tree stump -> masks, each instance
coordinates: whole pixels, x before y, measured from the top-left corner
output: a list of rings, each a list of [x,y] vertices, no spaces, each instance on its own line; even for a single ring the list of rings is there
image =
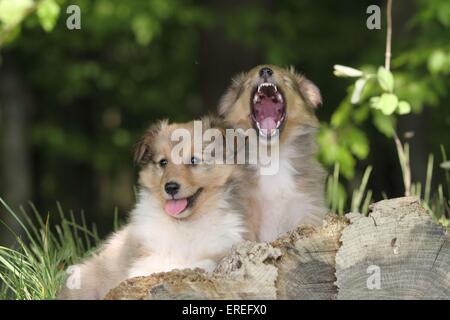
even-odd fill
[[[448,229],[433,222],[429,214],[423,208],[417,198],[400,198],[376,203],[372,206],[370,216],[366,218],[358,214],[349,214],[350,224],[343,232],[341,239],[342,245],[336,256],[336,269],[338,292],[338,299],[450,299],[450,246]]]
[[[341,217],[330,215],[326,218],[322,227],[300,226],[294,231],[270,243],[243,242],[234,246],[229,255],[221,261],[211,276],[201,270],[177,270],[127,280],[109,292],[105,299],[450,299],[450,247],[448,229],[434,222],[416,197],[408,197],[381,201],[372,205],[369,217],[354,213]]]

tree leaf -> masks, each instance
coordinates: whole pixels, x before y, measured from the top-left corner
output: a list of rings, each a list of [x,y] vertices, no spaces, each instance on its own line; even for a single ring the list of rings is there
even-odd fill
[[[392,137],[394,132],[395,124],[395,119],[391,116],[386,115],[381,112],[375,111],[373,115],[373,123],[378,130],[386,136],[388,137]]]
[[[60,8],[58,4],[53,0],[45,0],[40,2],[37,8],[37,15],[40,23],[43,29],[47,32],[52,31],[55,26],[60,12]]]
[[[356,124],[361,124],[368,118],[370,110],[370,108],[366,103],[355,110],[352,115],[353,119],[354,120]]]
[[[392,92],[394,87],[394,78],[392,73],[384,68],[385,67],[379,67],[377,75],[377,78],[380,85],[383,90],[388,92]]]
[[[338,77],[359,77],[363,76],[363,72],[357,69],[346,66],[340,65],[334,65],[334,75]]]
[[[318,134],[317,141],[320,146],[320,154],[322,159],[326,164],[331,165],[336,161],[338,149],[337,140],[335,135],[335,131],[327,126],[328,125],[323,124]]]
[[[390,115],[397,109],[398,103],[398,99],[396,95],[389,93],[384,93],[377,102],[376,105],[376,109],[378,109],[382,111],[385,115]]]
[[[156,35],[159,33],[160,29],[158,22],[146,15],[141,14],[136,17],[132,20],[131,26],[135,36],[137,43],[142,46],[146,46],[149,45]]]
[[[19,23],[23,19],[26,14],[27,10],[34,6],[34,2],[31,0],[0,0],[0,21],[4,23],[4,25],[13,25]]]
[[[371,107],[375,109],[379,109],[379,106],[380,96],[375,96],[370,98],[370,103]]]
[[[343,138],[353,154],[360,159],[364,159],[367,157],[369,150],[369,142],[366,136],[363,131],[355,127],[351,126],[344,131]]]
[[[353,106],[347,101],[349,100],[345,99],[334,112],[331,118],[331,122],[332,126],[336,128],[341,126],[349,120]]]
[[[409,103],[405,101],[400,101],[398,104],[398,113],[402,115],[407,114],[411,112],[411,107]]]
[[[354,90],[351,97],[351,102],[352,104],[356,104],[359,103],[363,90],[367,81],[367,79],[365,78],[359,78],[355,83]]]
[[[441,162],[440,167],[445,170],[450,170],[450,161],[446,161],[442,163]]]
[[[354,177],[354,176],[356,161],[348,148],[344,146],[338,145],[336,157],[336,161],[338,161],[340,166],[340,169],[342,174],[345,178],[350,179]]]
[[[443,70],[446,66],[447,62],[447,57],[445,53],[441,50],[435,50],[431,55],[428,60],[427,66],[431,74],[437,74]]]

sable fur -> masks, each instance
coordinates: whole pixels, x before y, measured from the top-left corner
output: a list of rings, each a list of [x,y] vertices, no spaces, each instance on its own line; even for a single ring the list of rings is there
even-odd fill
[[[244,166],[199,164],[195,166],[171,163],[170,152],[174,142],[170,141],[171,132],[178,128],[184,128],[192,132],[193,128],[192,122],[185,124],[170,124],[165,120],[151,127],[137,144],[135,150],[135,159],[141,167],[139,178],[140,189],[138,201],[135,208],[130,215],[129,223],[107,240],[95,254],[77,266],[81,277],[81,287],[77,289],[70,289],[65,286],[57,298],[64,299],[101,299],[113,288],[127,278],[178,269],[191,268],[201,268],[212,272],[218,261],[225,255],[232,245],[245,239],[254,239],[245,216],[248,201],[244,193],[252,188],[253,172]],[[163,210],[165,201],[164,184],[175,179],[181,186],[180,193],[187,197],[201,187],[202,191],[187,214],[180,219],[167,215]],[[209,118],[203,118],[204,129],[218,125],[217,121]],[[157,164],[161,158],[166,158],[169,162],[163,169]]]
[[[319,123],[315,115],[315,109],[323,103],[319,90],[310,80],[295,72],[293,68],[285,69],[271,65],[262,65],[254,68],[248,72],[238,75],[220,101],[218,110],[220,115],[234,127],[246,130],[253,127],[251,119],[251,96],[257,82],[260,81],[259,70],[264,67],[268,67],[273,70],[273,77],[278,87],[283,91],[285,99],[287,116],[279,138],[280,162],[279,172],[272,176],[266,176],[260,175],[257,179],[258,186],[256,191],[248,195],[251,199],[252,207],[248,210],[249,218],[257,229],[258,241],[272,241],[282,234],[295,228],[298,224],[303,223],[318,225],[322,223],[322,219],[327,212],[324,195],[325,172],[316,159],[315,155],[317,150],[315,138]]]

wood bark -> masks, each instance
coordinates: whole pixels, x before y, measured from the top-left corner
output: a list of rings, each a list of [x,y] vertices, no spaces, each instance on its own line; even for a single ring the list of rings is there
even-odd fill
[[[366,217],[358,213],[352,213],[342,217],[331,215],[326,218],[322,227],[300,226],[294,231],[270,243],[245,242],[236,245],[220,263],[211,276],[201,270],[178,270],[130,279],[111,290],[105,299],[450,299],[450,246],[448,229],[434,222],[416,197],[408,197],[381,201],[372,205],[370,214]]]

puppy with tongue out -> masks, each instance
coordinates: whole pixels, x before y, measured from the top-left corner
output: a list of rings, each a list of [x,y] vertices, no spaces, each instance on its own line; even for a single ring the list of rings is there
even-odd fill
[[[172,216],[176,216],[187,208],[188,204],[188,202],[187,198],[183,198],[185,199],[179,199],[167,200],[165,207],[165,211],[170,215]]]
[[[68,299],[100,299],[111,289],[127,278],[149,275],[153,273],[169,271],[173,269],[201,268],[209,272],[213,271],[217,263],[231,248],[233,244],[248,239],[254,239],[247,226],[245,206],[248,200],[242,190],[250,192],[254,179],[253,172],[244,166],[217,164],[209,159],[202,159],[202,154],[194,154],[194,137],[203,137],[195,133],[196,128],[193,122],[181,124],[170,124],[165,120],[151,127],[137,144],[135,158],[140,167],[139,179],[140,189],[137,205],[130,215],[130,222],[119,231],[109,238],[96,254],[79,265],[81,284],[81,289],[75,290],[65,289],[58,297]],[[223,134],[224,130],[218,119],[204,118],[200,122],[200,130],[215,129],[217,141],[224,138]],[[212,141],[205,141],[206,145],[211,146]],[[217,157],[220,149],[215,149]]]
[[[226,150],[220,150],[226,129],[222,124],[222,120],[206,117],[194,123],[172,124],[161,122],[150,129],[139,142],[136,149],[136,160],[141,167],[139,178],[141,189],[138,205],[131,215],[131,224],[134,233],[143,247],[152,254],[147,257],[141,258],[133,264],[128,272],[129,276],[139,276],[172,269],[192,268],[199,267],[209,271],[213,270],[218,260],[226,254],[234,243],[247,239],[254,239],[247,225],[246,214],[247,199],[241,190],[251,190],[254,183],[253,171],[243,166],[224,164],[211,158],[211,153],[205,152],[206,148],[216,147],[214,154],[218,157],[226,154]],[[203,138],[202,134],[207,130],[215,135],[213,140],[195,141]],[[200,145],[202,150],[197,150]]]

